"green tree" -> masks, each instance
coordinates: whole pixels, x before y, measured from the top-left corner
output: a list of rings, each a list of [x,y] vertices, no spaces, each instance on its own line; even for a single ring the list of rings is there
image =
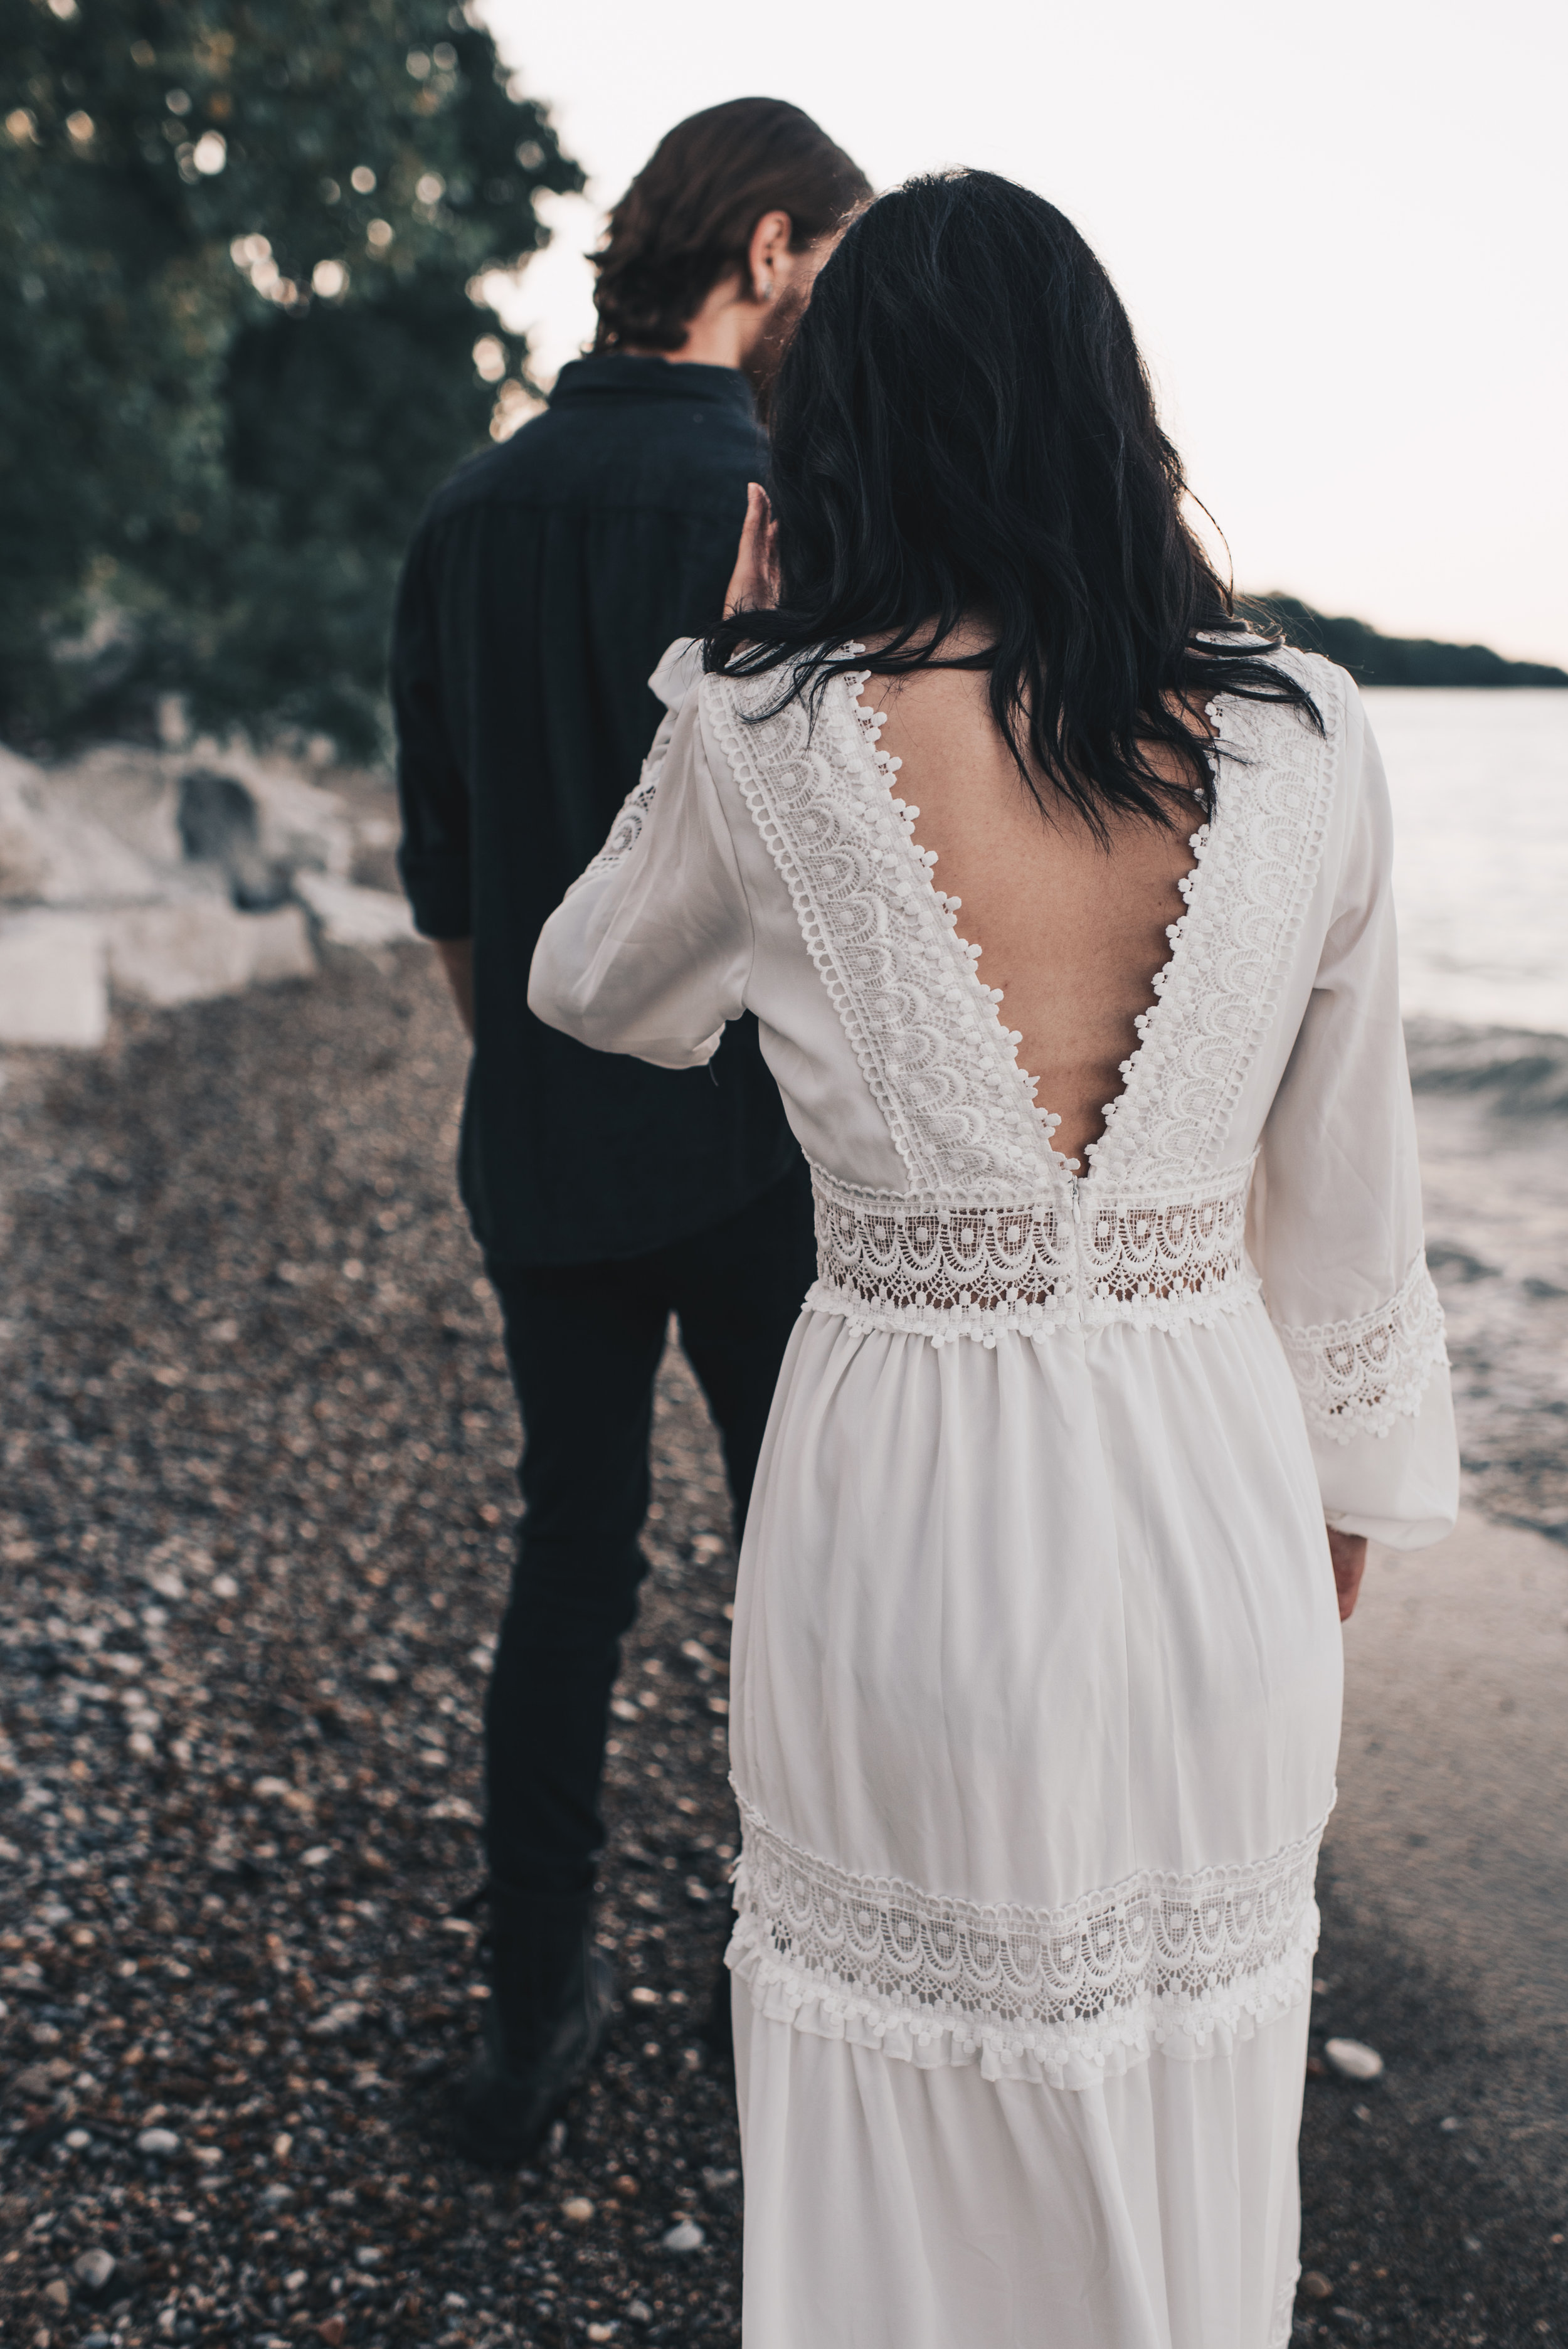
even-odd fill
[[[36,745],[84,727],[140,728],[160,691],[185,691],[198,723],[321,729],[360,754],[378,739],[387,621],[398,556],[426,497],[460,456],[484,443],[500,375],[520,379],[527,354],[483,303],[482,274],[527,255],[545,240],[534,197],[583,185],[540,107],[511,90],[488,32],[442,0],[0,0],[0,734]]]

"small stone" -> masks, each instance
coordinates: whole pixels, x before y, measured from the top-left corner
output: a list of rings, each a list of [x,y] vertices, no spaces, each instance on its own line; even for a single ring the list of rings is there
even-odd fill
[[[115,2272],[116,2260],[106,2249],[94,2247],[84,2251],[74,2261],[72,2272],[78,2283],[89,2293],[98,2294],[103,2291]]]
[[[1301,2277],[1298,2288],[1300,2294],[1307,2299],[1319,2302],[1332,2298],[1334,2288],[1328,2280],[1318,2271],[1307,2271]]]
[[[356,2248],[355,2254],[356,2262],[362,2268],[370,2269],[381,2263],[387,2255],[382,2248],[365,2245]]]
[[[640,2191],[639,2181],[629,2173],[624,2173],[616,2177],[613,2189],[619,2198],[629,2200],[636,2198]]]
[[[1376,2050],[1358,2041],[1336,2038],[1326,2041],[1324,2052],[1330,2065],[1343,2076],[1361,2082],[1367,2082],[1381,2077],[1385,2069],[1384,2059]]]
[[[640,2299],[635,2299],[627,2304],[625,2313],[628,2321],[641,2325],[652,2323],[653,2312],[650,2306]]]
[[[354,2029],[363,2019],[365,2009],[360,2002],[349,2000],[335,2002],[307,2026],[307,2035],[313,2038],[326,2039],[341,2036]]]
[[[573,2197],[561,2205],[562,2219],[568,2226],[577,2230],[585,2229],[591,2222],[594,2215],[594,2204],[584,2197]]]
[[[112,2349],[112,2335],[98,2330],[95,2330],[85,2336],[81,2349]]]
[[[703,2248],[707,2239],[704,2230],[696,2221],[688,2218],[680,2220],[666,2231],[662,2239],[663,2248],[669,2252],[681,2255],[692,2253]]]
[[[268,2186],[258,2198],[263,2209],[270,2212],[275,2212],[292,2204],[295,2199],[294,2189],[280,2183]]]
[[[1446,2133],[1453,2133],[1459,2130],[1460,2124],[1457,2117],[1450,2116],[1444,2117],[1439,2124],[1440,2130]]]
[[[591,2322],[586,2327],[586,2339],[592,2343],[603,2344],[614,2340],[614,2325]]]
[[[567,2140],[567,2127],[565,2121],[559,2119],[552,2125],[546,2143],[546,2158],[552,2161],[558,2160],[564,2149]]]
[[[636,2005],[651,2007],[660,2003],[660,1995],[655,1990],[645,1985],[638,1985],[632,1988],[630,1994],[631,2002]]]
[[[55,2279],[44,2287],[41,2296],[46,2305],[53,2311],[63,2313],[68,2309],[70,2298],[69,2286],[61,2279]]]
[[[142,2129],[136,2138],[136,2149],[144,2156],[164,2158],[170,2158],[180,2151],[181,2140],[177,2133],[165,2127],[152,2127]]]
[[[12,2085],[17,2094],[26,2099],[31,2100],[52,2095],[54,2085],[49,2066],[45,2064],[36,2064],[26,2067],[15,2075]]]
[[[342,2315],[333,2314],[323,2320],[316,2328],[319,2338],[326,2344],[326,2349],[338,2349],[345,2337],[346,2321]]]

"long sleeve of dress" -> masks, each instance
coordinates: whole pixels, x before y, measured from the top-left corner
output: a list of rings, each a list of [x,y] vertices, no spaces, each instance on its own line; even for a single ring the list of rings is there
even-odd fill
[[[528,1000],[536,1017],[593,1049],[632,1056],[674,1071],[703,1065],[714,1055],[725,1023],[740,1015],[752,951],[750,918],[728,830],[703,753],[698,712],[700,646],[677,642],[649,681],[667,709],[642,771],[606,842],[543,928],[532,959]]]
[[[1409,1549],[1440,1539],[1454,1525],[1458,1504],[1458,1456],[1440,1307],[1425,1262],[1414,1113],[1399,1013],[1397,942],[1391,888],[1391,823],[1387,781],[1357,697],[1345,750],[1349,799],[1336,899],[1307,1009],[1264,1131],[1262,1268],[1267,1302],[1302,1394],[1328,1525]]]

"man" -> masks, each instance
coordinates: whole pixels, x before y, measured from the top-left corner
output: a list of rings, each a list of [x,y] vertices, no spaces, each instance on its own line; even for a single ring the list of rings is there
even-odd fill
[[[708,1071],[674,1074],[593,1054],[536,1021],[525,1006],[529,963],[542,923],[603,843],[662,714],[646,681],[670,640],[716,625],[765,448],[752,403],[843,219],[870,191],[854,164],[798,109],[756,98],[707,110],[672,130],[611,216],[594,295],[601,322],[593,357],[563,367],[547,413],[463,468],[434,500],[411,548],[399,596],[392,663],[404,830],[399,864],[419,930],[435,941],[474,1046],[461,1146],[460,1187],[500,1300],[525,1435],[520,1554],[486,1708],[491,1977],[485,2053],[459,2101],[459,2143],[479,2160],[521,2161],[593,2056],[609,2009],[607,1968],[590,1930],[607,1706],[642,1573],[653,1382],[671,1311],[719,1428],[738,1534],[781,1355],[813,1271],[809,1184],[748,1019],[730,1029]]]

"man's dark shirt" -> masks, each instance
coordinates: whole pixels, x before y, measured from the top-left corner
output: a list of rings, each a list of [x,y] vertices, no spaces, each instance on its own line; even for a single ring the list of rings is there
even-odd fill
[[[730,1026],[709,1069],[678,1073],[592,1051],[539,1022],[525,1003],[530,962],[542,925],[603,842],[663,715],[645,681],[673,637],[703,634],[718,621],[745,513],[747,481],[761,478],[766,454],[745,378],[733,369],[614,356],[565,366],[548,412],[462,468],[432,501],[408,554],[398,601],[392,662],[404,833],[398,862],[418,929],[434,939],[474,938],[476,1030],[460,1156],[462,1195],[486,1254],[503,1264],[570,1264],[645,1254],[736,1213],[789,1171],[798,1155],[749,1017]]]

